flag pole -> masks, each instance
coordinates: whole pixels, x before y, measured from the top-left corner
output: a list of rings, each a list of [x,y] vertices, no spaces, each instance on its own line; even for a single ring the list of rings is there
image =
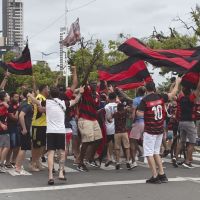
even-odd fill
[[[65,75],[66,81],[66,87],[68,87],[68,49],[66,46],[65,59],[65,63],[66,71]],[[66,35],[68,34],[67,21],[67,13],[68,12],[67,8],[68,10],[67,5],[67,0],[65,0],[65,21]]]

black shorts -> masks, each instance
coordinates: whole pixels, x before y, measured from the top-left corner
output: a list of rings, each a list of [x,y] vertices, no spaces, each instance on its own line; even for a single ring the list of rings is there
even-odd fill
[[[28,133],[25,135],[24,136],[21,132],[20,134],[20,144],[21,150],[31,150],[31,138],[30,133]]]
[[[114,145],[114,134],[112,135],[107,135],[107,143],[110,143],[112,141]]]
[[[38,148],[47,146],[46,145],[46,126],[33,126],[32,129],[32,140],[33,148]]]
[[[65,134],[52,133],[48,133],[47,136],[47,150],[65,150],[66,142]]]

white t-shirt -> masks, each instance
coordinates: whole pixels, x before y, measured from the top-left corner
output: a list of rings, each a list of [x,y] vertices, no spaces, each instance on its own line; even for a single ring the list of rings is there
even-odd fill
[[[117,103],[109,103],[105,106],[106,116],[105,116],[106,118],[105,122],[107,135],[111,135],[115,134],[115,125],[114,120],[113,118],[111,124],[107,119],[110,119],[113,114],[117,111]]]
[[[47,128],[47,133],[55,133],[64,134],[66,133],[65,126],[65,114],[64,110],[66,110],[65,102],[60,100],[61,99],[55,98],[55,101],[50,99],[47,99],[46,102],[46,110]],[[63,110],[61,107],[59,104],[60,104],[63,106]],[[54,102],[57,101],[58,103]]]

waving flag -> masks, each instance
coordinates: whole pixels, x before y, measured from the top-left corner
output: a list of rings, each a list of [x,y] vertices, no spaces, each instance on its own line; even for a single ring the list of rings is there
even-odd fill
[[[101,65],[98,69],[99,79],[102,80],[106,81],[110,83],[115,86],[116,86],[125,90],[136,88],[144,85],[144,83],[150,81],[151,77],[146,66],[144,62],[136,58],[131,57],[118,64],[112,66],[108,68]]]
[[[126,41],[126,42],[119,46],[119,50],[125,53],[126,55],[139,58],[139,59],[144,60],[150,63],[155,66],[162,67],[168,67],[177,72],[185,72],[189,70],[195,66],[200,60],[200,46],[195,48],[187,49],[178,49],[158,50],[154,50],[149,48],[145,46],[142,42],[135,38],[131,38]]]
[[[21,56],[18,58],[12,61],[7,63],[0,61],[0,66],[4,68],[4,69],[9,71],[10,73],[18,75],[32,75],[32,65],[30,51],[27,44],[23,51]]]
[[[79,18],[77,18],[77,20],[73,23],[72,24],[70,27],[69,33],[68,34],[64,40],[60,42],[62,45],[67,47],[75,45],[79,40],[80,42],[81,36],[80,31]]]

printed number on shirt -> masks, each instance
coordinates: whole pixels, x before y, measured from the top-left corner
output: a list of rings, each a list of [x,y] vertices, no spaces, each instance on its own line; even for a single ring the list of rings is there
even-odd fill
[[[156,117],[154,117],[156,121],[159,120],[161,120],[163,117],[162,110],[162,106],[161,105],[157,105],[157,106],[152,107],[152,111],[154,112],[155,116]]]

